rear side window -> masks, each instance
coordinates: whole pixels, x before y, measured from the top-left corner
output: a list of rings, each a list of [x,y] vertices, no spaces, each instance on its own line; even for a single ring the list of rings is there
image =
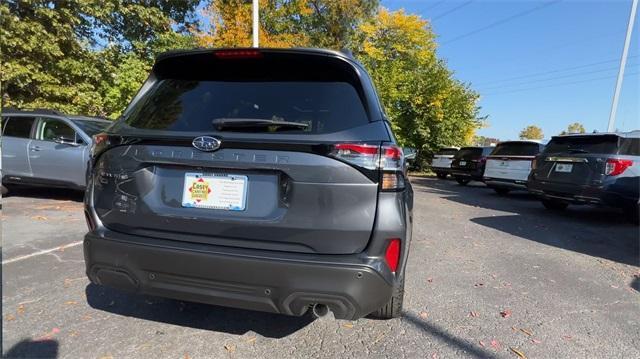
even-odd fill
[[[467,147],[466,148],[462,148],[458,151],[456,153],[455,158],[460,158],[481,157],[483,152],[483,148]]]
[[[456,149],[441,149],[435,154],[438,155],[454,155],[459,151]]]
[[[166,79],[158,82],[133,106],[128,116],[115,125],[115,128],[163,130],[175,132],[187,131],[214,132],[214,127],[211,122],[215,119],[264,119],[304,123],[308,125],[305,129],[288,130],[287,133],[314,134],[331,133],[367,124],[369,120],[364,106],[355,88],[348,82],[281,81],[207,81],[172,79]]]
[[[618,143],[619,137],[614,135],[601,135],[597,136],[592,135],[588,136],[578,136],[556,137],[551,140],[547,145],[544,152],[548,154],[563,153],[582,153],[605,154],[616,154],[618,151]]]
[[[640,156],[640,138],[627,138],[623,140],[620,150],[620,155],[625,155]]]
[[[506,143],[498,144],[497,146],[491,154],[491,155],[512,156],[536,156],[539,152],[540,145],[536,143],[516,142],[508,142]]]
[[[3,119],[3,135],[6,136],[22,138],[29,138],[33,123],[34,123],[35,119],[34,117],[24,117],[21,116],[8,118]]]
[[[42,119],[39,124],[36,136],[36,139],[46,141],[51,141],[62,140],[70,142],[76,142],[76,135],[75,130],[68,125],[62,121],[54,119]]]

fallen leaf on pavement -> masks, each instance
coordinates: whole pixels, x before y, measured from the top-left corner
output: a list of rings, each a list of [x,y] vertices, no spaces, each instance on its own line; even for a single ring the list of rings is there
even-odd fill
[[[64,303],[67,305],[73,305],[77,304],[77,301],[68,301]]]
[[[8,315],[5,315],[5,320],[8,321],[12,321],[16,319],[14,315],[10,314],[6,314]]]
[[[34,216],[30,218],[34,220],[46,221],[48,218],[44,216],[38,215],[39,216]]]
[[[470,317],[478,317],[479,315],[479,313],[474,311],[470,311],[469,314]]]
[[[568,335],[564,335],[561,337],[565,340],[571,340],[572,338],[573,337]]]
[[[486,346],[484,342],[483,341],[479,341],[479,345],[484,348]]]
[[[534,339],[531,340],[532,343],[536,344],[540,344],[541,342],[541,341],[534,338]]]
[[[419,313],[419,317],[424,320],[426,320],[428,317],[428,313],[426,311],[422,311]]]
[[[190,354],[185,353],[183,359],[191,359],[189,355]]]
[[[432,283],[433,282],[433,278],[429,277],[428,279],[427,277],[427,282]]]
[[[491,347],[496,348],[494,349],[499,349],[500,347],[500,345],[498,341],[494,339],[490,343]]]
[[[255,336],[249,338],[245,341],[248,343],[252,343],[256,341],[257,337]]]
[[[233,344],[225,344],[224,346],[225,350],[226,350],[230,353],[234,353],[236,349],[236,346]]]
[[[20,304],[17,309],[17,313],[19,314],[23,314],[25,311],[25,306],[22,304]]]
[[[510,309],[506,309],[502,311],[501,310],[500,314],[503,318],[507,318],[507,317],[511,316],[512,312]]]
[[[524,353],[519,350],[512,347],[510,347],[510,350],[518,356],[519,358],[526,359],[526,357]]]
[[[345,323],[344,325],[343,323],[343,327],[348,329],[352,329],[353,328],[353,324],[349,323]]]
[[[479,288],[477,287],[482,287],[485,285],[482,283],[478,283],[474,284],[474,287]]]

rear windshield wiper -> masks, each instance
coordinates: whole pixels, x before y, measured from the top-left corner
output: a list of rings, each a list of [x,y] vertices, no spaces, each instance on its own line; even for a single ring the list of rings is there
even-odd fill
[[[302,130],[306,129],[309,125],[305,123],[293,122],[281,120],[261,119],[233,118],[217,118],[212,121],[213,126],[219,131],[228,130],[241,130],[253,132],[253,131],[266,130],[271,130],[275,131],[282,130],[296,130],[294,129]]]

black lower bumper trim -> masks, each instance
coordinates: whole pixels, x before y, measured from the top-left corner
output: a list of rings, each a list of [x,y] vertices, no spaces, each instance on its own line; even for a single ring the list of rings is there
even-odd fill
[[[223,306],[293,315],[303,315],[311,304],[326,304],[338,319],[356,319],[364,316],[383,306],[391,298],[392,286],[376,268],[387,268],[381,263],[382,259],[368,258],[366,262],[356,256],[352,256],[352,263],[332,263],[323,259],[321,255],[310,255],[308,261],[285,259],[282,253],[275,253],[273,258],[238,254],[226,255],[218,250],[209,252],[191,250],[177,246],[146,245],[97,235],[92,232],[85,236],[84,248],[87,276],[94,283],[132,292]]]

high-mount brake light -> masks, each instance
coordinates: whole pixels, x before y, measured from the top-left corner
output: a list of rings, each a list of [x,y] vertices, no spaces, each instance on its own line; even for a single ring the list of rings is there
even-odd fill
[[[605,171],[605,175],[616,176],[621,174],[629,167],[633,165],[633,161],[626,159],[610,158],[606,160]]]
[[[253,58],[260,58],[264,55],[258,50],[247,49],[245,50],[219,50],[214,52],[214,54],[217,58],[224,59],[230,59]]]
[[[404,157],[402,149],[396,145],[390,144],[377,145],[357,143],[344,143],[334,145],[330,153],[331,156],[356,166],[369,170],[381,170],[381,190],[386,191],[394,191],[403,189],[405,187],[404,170]]]

